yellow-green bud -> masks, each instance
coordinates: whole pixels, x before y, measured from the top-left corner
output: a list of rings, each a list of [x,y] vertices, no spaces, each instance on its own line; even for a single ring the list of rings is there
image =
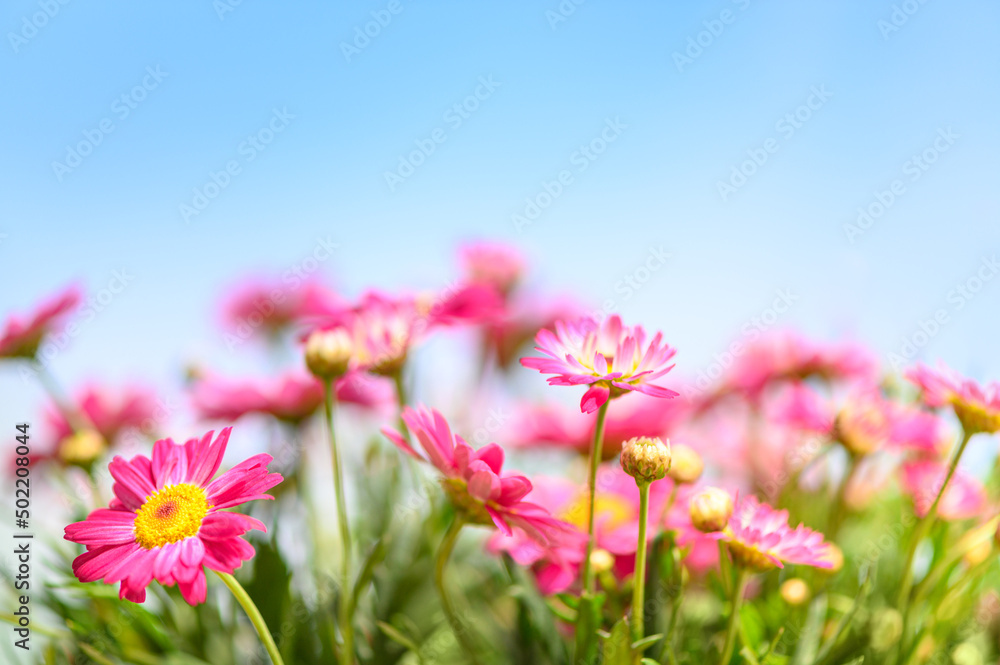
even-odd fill
[[[597,548],[591,553],[590,558],[591,568],[596,575],[611,570],[615,563],[613,555],[606,550]]]
[[[792,578],[785,581],[781,586],[779,591],[781,596],[785,602],[792,606],[800,606],[808,602],[811,596],[811,591],[807,583],[800,578]]]
[[[353,351],[353,342],[347,330],[342,327],[329,330],[317,330],[311,333],[307,339],[305,349],[305,362],[310,372],[321,379],[328,380],[340,377],[346,373]]]
[[[671,466],[667,475],[678,484],[691,484],[699,479],[704,469],[704,464],[700,455],[692,448],[683,444],[673,444],[671,448]]]
[[[693,526],[700,531],[707,533],[719,531],[725,528],[734,510],[734,505],[732,496],[724,490],[714,487],[708,487],[692,497],[689,506],[689,513]]]
[[[668,441],[665,445],[658,437],[635,437],[623,443],[620,458],[620,462],[624,471],[635,479],[638,485],[648,484],[665,477],[671,465],[671,454]]]
[[[876,612],[873,617],[871,627],[871,647],[877,651],[885,651],[897,644],[902,633],[903,623],[901,614],[893,608],[885,608]]]
[[[97,459],[107,448],[107,444],[103,436],[93,429],[84,429],[64,438],[59,444],[58,453],[60,460],[66,464],[77,465],[86,467]]]

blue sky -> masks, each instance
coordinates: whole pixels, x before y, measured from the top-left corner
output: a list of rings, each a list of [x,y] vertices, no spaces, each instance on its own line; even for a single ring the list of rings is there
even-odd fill
[[[534,283],[548,291],[568,292],[661,330],[680,351],[677,370],[693,376],[784,292],[792,304],[775,322],[830,339],[848,336],[870,343],[884,359],[917,337],[921,358],[940,358],[978,378],[1000,378],[1000,280],[991,261],[1000,248],[997,189],[1000,103],[1000,6],[986,1],[769,3],[748,0],[700,3],[606,2],[357,2],[132,4],[10,0],[2,8],[0,127],[0,314],[24,308],[73,279],[97,292],[123,271],[129,283],[59,355],[56,371],[68,385],[90,376],[176,381],[179,365],[195,357],[226,368],[240,365],[225,347],[213,310],[226,286],[255,271],[284,272],[312,255],[321,239],[339,247],[319,269],[346,295],[368,286],[441,288],[454,274],[454,247],[465,238],[492,238],[518,243],[532,260]],[[0,373],[5,420],[23,419],[38,396],[10,370]],[[639,276],[652,250],[669,253],[668,261],[631,294],[619,285],[628,275]],[[549,187],[566,171],[568,182],[529,225],[514,222]],[[385,176],[422,145],[418,167],[390,187]],[[882,213],[865,228],[856,227],[859,207]],[[921,324],[944,312],[935,334],[920,338]]]

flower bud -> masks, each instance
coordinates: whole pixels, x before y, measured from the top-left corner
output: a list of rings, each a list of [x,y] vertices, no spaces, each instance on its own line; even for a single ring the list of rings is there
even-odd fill
[[[780,588],[780,595],[788,604],[794,607],[800,606],[808,602],[811,596],[811,591],[807,583],[800,578],[792,578],[785,581]]]
[[[839,413],[835,421],[835,438],[853,455],[860,457],[872,452],[885,441],[889,433],[889,421],[883,410],[878,405],[849,403]]]
[[[59,458],[66,464],[84,466],[88,466],[98,458],[106,450],[107,445],[103,436],[93,429],[83,429],[66,437],[59,443],[58,454]]]
[[[719,488],[709,487],[692,497],[689,506],[689,512],[692,523],[697,530],[707,533],[719,531],[725,528],[734,510],[734,505],[732,497],[728,492]]]
[[[353,341],[345,328],[336,328],[329,330],[315,330],[307,338],[305,350],[305,362],[310,372],[321,379],[328,380],[340,377],[346,373],[353,350]]]
[[[648,484],[656,480],[664,478],[671,465],[671,455],[669,443],[665,444],[658,438],[652,437],[635,437],[623,443],[620,458],[620,462],[624,471],[636,480],[637,485]]]
[[[871,646],[876,651],[885,651],[896,644],[902,634],[903,623],[901,614],[893,608],[885,608],[876,612],[873,617],[871,627]]]
[[[615,563],[613,555],[606,550],[597,548],[590,554],[590,560],[591,568],[595,574],[600,574],[611,570]]]
[[[691,484],[698,480],[704,470],[704,464],[700,455],[692,448],[683,444],[676,444],[671,446],[671,465],[667,475],[678,484]]]

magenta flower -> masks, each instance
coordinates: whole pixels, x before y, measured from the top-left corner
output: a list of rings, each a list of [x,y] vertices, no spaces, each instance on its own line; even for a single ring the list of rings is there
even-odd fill
[[[313,376],[297,370],[280,376],[273,380],[231,380],[211,377],[199,379],[194,385],[192,399],[199,416],[206,419],[232,421],[250,413],[262,413],[293,424],[297,424],[310,417],[322,406],[324,397],[322,384]],[[374,407],[391,402],[391,386],[382,380],[362,376],[357,373],[349,373],[335,382],[337,400],[342,403],[348,403],[366,407]]]
[[[961,376],[941,364],[936,370],[919,363],[905,373],[906,377],[921,389],[924,401],[931,407],[951,406],[967,433],[987,432],[992,433],[1000,430],[1000,383],[994,382],[981,386],[977,383]]]
[[[466,281],[471,284],[479,284],[489,286],[504,295],[509,294],[521,279],[525,269],[525,262],[521,253],[514,247],[498,243],[479,242],[461,247],[459,251],[459,258]]]
[[[78,393],[73,401],[72,405],[107,442],[111,443],[122,433],[131,428],[139,428],[153,422],[158,408],[156,395],[146,388],[137,386],[126,386],[118,391],[111,391],[95,384],[83,387]],[[49,405],[45,414],[46,421],[52,429],[57,442],[73,434],[73,428],[61,411],[53,405]]]
[[[793,529],[788,526],[788,511],[776,510],[766,504],[760,503],[754,496],[746,496],[736,507],[727,527],[715,537],[726,543],[735,562],[761,573],[775,567],[783,568],[785,563],[807,565],[822,568],[832,568],[829,558],[829,547],[822,534],[802,525]]]
[[[631,391],[638,391],[655,397],[674,398],[679,393],[651,383],[670,371],[675,365],[666,365],[676,353],[675,349],[662,342],[662,333],[658,333],[646,345],[646,333],[640,325],[633,328],[623,326],[619,315],[612,315],[601,324],[589,316],[573,322],[556,322],[556,333],[544,329],[538,332],[536,349],[549,357],[529,357],[521,359],[521,364],[545,374],[556,374],[547,380],[550,385],[585,385],[589,386],[581,401],[581,411],[588,413],[594,412],[612,398]]]
[[[87,551],[73,561],[73,570],[80,582],[103,580],[106,584],[121,583],[119,597],[140,603],[145,600],[145,589],[154,579],[167,587],[177,584],[185,600],[193,606],[206,600],[205,567],[229,574],[255,555],[254,548],[240,537],[251,529],[266,530],[262,522],[249,516],[224,510],[253,500],[273,498],[263,493],[280,482],[283,477],[266,469],[272,458],[266,454],[253,455],[212,481],[223,457],[232,428],[224,428],[212,442],[213,431],[180,445],[169,439],[155,442],[152,459],[139,455],[128,461],[118,455],[109,465],[115,497],[109,507],[93,511],[86,520],[66,526],[64,539],[87,546]]]
[[[985,509],[987,501],[986,493],[981,483],[961,469],[956,469],[937,508],[937,515],[946,520],[959,520],[968,519],[981,514]],[[927,514],[943,483],[948,469],[948,465],[932,460],[917,460],[905,463],[901,469],[901,483],[906,493],[912,497],[917,515],[922,518]]]
[[[469,522],[482,525],[494,525],[507,536],[513,535],[513,528],[520,528],[542,545],[554,542],[571,529],[569,525],[555,518],[541,506],[522,500],[533,488],[529,479],[521,475],[501,475],[505,451],[493,442],[475,451],[459,436],[452,433],[447,422],[438,411],[422,407],[416,410],[407,406],[402,416],[407,427],[416,438],[425,452],[426,457],[414,450],[401,434],[389,428],[383,428],[382,432],[404,452],[421,461],[430,463],[444,475],[442,485],[455,506]]]
[[[593,442],[596,417],[583,418],[564,407],[545,404],[541,405],[527,404],[518,410],[514,422],[514,433],[511,445],[522,447],[533,447],[540,444],[574,451],[583,455],[588,455]],[[657,399],[642,396],[623,404],[621,408],[609,413],[606,419],[602,455],[603,460],[618,459],[623,442],[638,436],[664,436],[685,417],[687,406],[677,399],[666,404]]]
[[[33,358],[45,336],[51,332],[61,323],[65,316],[79,305],[83,297],[78,287],[70,286],[41,304],[32,312],[26,316],[11,315],[7,318],[0,336],[0,358]]]
[[[315,279],[305,279],[290,274],[281,280],[252,279],[237,287],[227,296],[222,308],[224,325],[233,328],[239,337],[246,338],[259,329],[273,334],[292,324],[327,315],[344,307],[341,299]]]

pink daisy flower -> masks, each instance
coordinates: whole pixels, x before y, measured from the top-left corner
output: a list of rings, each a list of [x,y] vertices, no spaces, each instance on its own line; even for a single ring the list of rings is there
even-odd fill
[[[466,245],[459,249],[459,258],[466,281],[471,284],[479,284],[492,287],[505,296],[520,282],[525,270],[525,262],[521,253],[514,247],[499,243],[478,242]]]
[[[726,529],[715,537],[726,543],[734,561],[755,571],[762,572],[776,567],[783,568],[785,563],[807,565],[822,568],[831,568],[833,564],[828,559],[828,546],[822,534],[802,525],[793,529],[788,526],[789,513],[785,510],[776,510],[766,504],[760,503],[754,496],[746,496],[736,507]]]
[[[968,433],[986,432],[991,433],[1000,430],[1000,383],[994,382],[981,386],[977,383],[961,376],[941,364],[936,370],[919,363],[904,374],[907,378],[921,389],[924,401],[931,407],[939,407],[950,405]]]
[[[403,451],[418,460],[432,464],[444,475],[442,485],[454,505],[470,523],[496,526],[504,535],[511,536],[515,527],[524,530],[531,538],[544,545],[556,541],[572,527],[557,519],[542,507],[522,500],[534,488],[529,479],[521,475],[502,475],[504,451],[498,444],[491,443],[477,450],[468,445],[462,437],[452,433],[447,422],[438,411],[422,407],[416,410],[408,407],[402,413],[403,420],[425,452],[426,457],[414,450],[401,434],[387,427],[381,431]]]
[[[222,308],[224,324],[235,329],[236,334],[244,337],[259,329],[273,334],[294,323],[327,315],[344,307],[344,302],[316,279],[302,280],[297,277],[289,282],[284,279],[251,279],[236,288],[227,296]]]
[[[675,365],[667,365],[677,351],[662,341],[662,333],[657,333],[647,345],[645,330],[640,326],[624,327],[618,315],[612,315],[601,324],[589,316],[573,322],[557,322],[555,333],[544,329],[538,332],[536,349],[549,357],[529,357],[520,359],[522,365],[545,374],[555,374],[547,380],[550,385],[589,385],[581,401],[581,411],[591,414],[612,398],[630,391],[638,391],[655,397],[672,398],[678,396],[678,392],[650,383],[672,370]]]
[[[73,401],[72,406],[85,417],[87,422],[108,442],[112,442],[122,433],[130,428],[138,428],[154,419],[158,407],[156,395],[146,388],[135,386],[127,386],[116,392],[97,385],[87,385],[80,390]],[[61,411],[53,405],[49,405],[45,414],[45,419],[53,431],[57,442],[73,434],[73,428]]]
[[[22,316],[12,314],[8,317],[0,334],[0,358],[33,358],[44,337],[59,325],[67,314],[76,308],[82,300],[82,295],[78,287],[71,286],[40,304],[32,313]]]
[[[255,455],[212,480],[223,457],[232,428],[224,428],[212,442],[213,431],[180,445],[169,439],[156,441],[151,459],[139,454],[128,461],[118,455],[109,465],[115,497],[109,507],[93,511],[86,520],[66,526],[64,539],[87,546],[87,551],[73,561],[73,572],[82,583],[103,579],[105,584],[121,583],[119,597],[140,603],[145,600],[145,589],[154,579],[167,587],[177,584],[184,599],[193,606],[206,600],[205,567],[229,574],[255,555],[254,548],[240,537],[251,529],[267,530],[258,519],[224,510],[253,500],[273,498],[263,493],[280,482],[283,477],[266,469],[272,458],[266,454]]]
[[[564,592],[579,580],[579,570],[586,553],[589,493],[587,487],[563,478],[539,477],[532,498],[555,516],[571,525],[573,530],[570,535],[548,545],[541,544],[516,528],[512,538],[505,538],[495,533],[486,546],[493,552],[508,552],[518,564],[533,568],[540,591],[547,594]],[[622,579],[633,573],[639,526],[639,494],[634,479],[625,473],[618,464],[602,466],[598,479],[595,503],[595,548],[613,556],[615,574]],[[664,510],[672,485],[669,479],[650,485],[649,541],[656,537],[656,519]]]
[[[980,482],[961,469],[956,469],[937,508],[938,515],[945,520],[959,520],[968,519],[979,515],[984,511],[987,501],[986,491]],[[905,463],[901,469],[901,483],[906,493],[912,497],[917,515],[922,518],[927,514],[943,483],[948,469],[948,465],[932,460],[917,460]]]
[[[859,380],[870,382],[877,372],[877,362],[867,350],[857,344],[829,345],[815,342],[791,331],[770,334],[750,344],[732,365],[719,393],[740,392],[755,400],[768,385],[775,381],[804,379],[810,377],[818,377],[828,381],[835,380]]]
[[[540,444],[571,450],[583,455],[588,455],[593,441],[596,416],[582,418],[562,406],[525,404],[518,412],[514,422],[514,432],[512,445],[520,447],[536,446]],[[651,397],[641,396],[606,415],[602,460],[618,459],[623,442],[638,436],[664,436],[686,416],[686,407],[679,399],[665,403]]]
[[[195,408],[200,417],[207,419],[233,421],[249,413],[262,413],[293,424],[300,423],[314,414],[323,404],[324,396],[322,383],[309,374],[296,370],[280,376],[273,380],[230,380],[218,378],[201,378],[194,386],[192,397]],[[382,380],[362,376],[355,372],[338,379],[335,384],[337,400],[342,403],[354,404],[365,407],[374,407],[391,402],[391,386]]]

